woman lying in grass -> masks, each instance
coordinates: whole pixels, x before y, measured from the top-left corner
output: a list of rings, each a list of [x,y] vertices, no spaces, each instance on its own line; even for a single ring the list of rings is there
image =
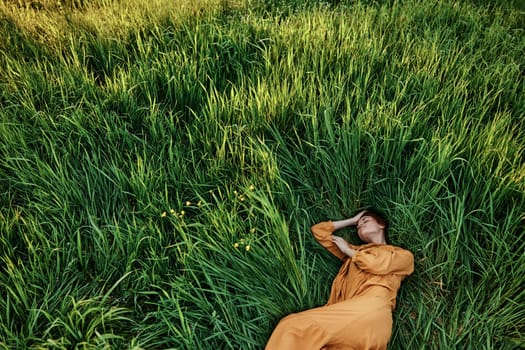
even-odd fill
[[[346,220],[322,222],[314,225],[311,229],[317,241],[343,262],[341,267],[333,282],[330,296],[327,304],[321,307],[290,315],[282,319],[275,329],[266,346],[266,350],[349,349],[385,349],[390,338],[392,327],[392,311],[395,306],[397,292],[403,279],[413,272],[413,255],[409,251],[387,244],[385,232],[387,228],[387,221],[376,212],[369,210],[361,212],[355,216]],[[332,235],[335,230],[356,225],[359,238],[367,244],[357,246],[351,245],[341,237]]]

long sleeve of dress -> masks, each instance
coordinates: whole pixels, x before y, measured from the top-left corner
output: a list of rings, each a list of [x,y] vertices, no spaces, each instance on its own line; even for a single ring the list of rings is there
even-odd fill
[[[332,241],[332,234],[335,230],[334,226],[332,221],[324,221],[326,222],[321,222],[312,226],[311,230],[315,238],[320,244],[337,257],[341,260],[348,258]],[[355,246],[348,244],[353,249],[357,248]]]
[[[367,248],[357,251],[353,257],[353,262],[361,269],[371,274],[380,275],[394,274],[399,275],[410,275],[414,269],[414,259],[411,252],[398,247],[390,246],[386,246],[382,249],[374,249],[373,247]]]

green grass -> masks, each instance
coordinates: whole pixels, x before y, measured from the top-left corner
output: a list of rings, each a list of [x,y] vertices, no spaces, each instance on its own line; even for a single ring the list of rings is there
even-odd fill
[[[370,204],[384,210],[391,222],[390,241],[415,253],[415,273],[404,282],[399,294],[390,349],[511,349],[525,346],[525,232],[525,154],[524,13],[518,2],[388,1],[367,2],[259,1],[173,2],[158,0],[146,9],[138,2],[86,1],[4,1],[0,6],[0,349],[261,349],[281,316],[325,304],[338,263],[311,238],[309,225],[325,219],[341,219]],[[356,243],[353,232],[343,232]]]

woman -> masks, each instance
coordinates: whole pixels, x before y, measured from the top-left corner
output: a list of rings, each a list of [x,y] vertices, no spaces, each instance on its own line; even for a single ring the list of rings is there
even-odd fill
[[[396,301],[396,295],[402,280],[413,272],[413,255],[408,250],[386,244],[386,236],[387,222],[382,216],[371,210],[359,212],[356,216],[345,220],[323,222],[313,225],[311,229],[317,241],[342,261],[342,265],[333,282],[328,303],[324,306],[290,315],[282,319],[275,329],[266,346],[266,350],[304,350],[313,349],[317,350],[354,349],[386,349],[392,331],[392,314]],[[331,234],[335,231],[348,226],[357,226],[358,237],[367,244],[357,246],[351,245],[341,237]]]

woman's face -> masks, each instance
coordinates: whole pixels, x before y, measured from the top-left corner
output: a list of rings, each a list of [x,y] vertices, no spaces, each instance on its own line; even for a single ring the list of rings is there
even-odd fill
[[[357,232],[360,239],[365,242],[371,242],[373,237],[382,234],[382,230],[384,229],[384,226],[379,224],[373,217],[365,215],[358,220],[357,227]]]

